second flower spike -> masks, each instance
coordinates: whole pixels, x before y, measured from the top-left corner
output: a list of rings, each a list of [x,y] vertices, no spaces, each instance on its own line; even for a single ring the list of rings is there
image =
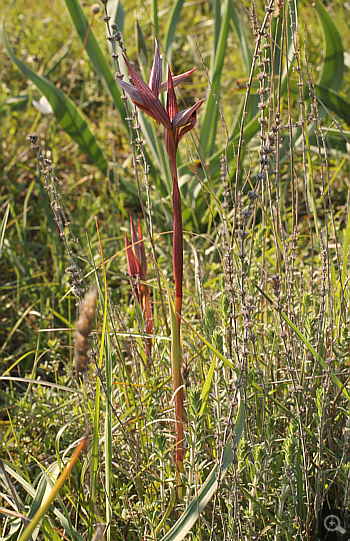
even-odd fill
[[[130,214],[131,236],[131,244],[127,235],[125,232],[125,239],[127,262],[128,274],[132,280],[136,280],[137,275],[143,283],[147,278],[147,261],[140,220],[138,220],[138,229],[137,231],[133,220]],[[145,332],[149,335],[153,334],[153,321],[151,303],[150,289],[147,284],[141,283],[139,289],[137,283],[134,283],[134,292],[141,309]],[[146,351],[147,363],[146,363],[148,372],[150,372],[151,366],[152,338],[148,337],[147,342]]]

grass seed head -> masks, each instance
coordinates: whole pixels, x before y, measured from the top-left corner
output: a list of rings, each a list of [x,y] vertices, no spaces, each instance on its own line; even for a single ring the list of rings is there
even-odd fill
[[[96,306],[97,293],[95,288],[91,288],[87,293],[80,307],[80,315],[75,327],[74,340],[74,360],[75,366],[78,376],[86,372],[88,361],[88,351],[90,347],[90,341],[89,336],[93,327],[95,310]]]

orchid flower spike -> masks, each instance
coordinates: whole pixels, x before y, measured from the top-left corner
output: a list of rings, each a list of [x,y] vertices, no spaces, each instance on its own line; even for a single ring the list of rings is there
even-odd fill
[[[130,214],[131,236],[131,245],[127,234],[125,232],[125,241],[127,262],[128,274],[135,282],[137,274],[142,282],[146,282],[147,268],[147,261],[140,220],[138,220],[138,231],[131,216]],[[151,304],[151,295],[149,286],[144,283],[138,284],[134,282],[133,287],[137,300],[142,310],[142,314],[146,332],[149,336],[153,334],[153,320]],[[147,372],[151,372],[152,337],[147,337]]]
[[[196,113],[205,99],[201,100],[190,108],[178,113],[175,94],[171,98],[172,104],[175,96],[176,107],[174,104],[171,110],[165,109],[159,98],[159,93],[166,90],[168,91],[168,101],[169,99],[169,92],[174,92],[174,88],[196,70],[196,68],[177,76],[172,77],[169,69],[167,81],[161,83],[162,75],[162,57],[159,53],[159,49],[157,41],[155,39],[155,54],[150,77],[149,85],[147,85],[132,67],[128,59],[124,57],[129,73],[134,85],[121,80],[117,79],[117,83],[123,88],[137,107],[157,121],[158,123],[163,125],[166,130],[178,129],[182,127],[186,127],[182,132],[178,140],[189,130],[196,124]],[[171,113],[176,110],[175,114]]]
[[[173,263],[175,283],[175,298],[176,330],[172,329],[171,359],[176,421],[175,426],[175,449],[177,473],[178,493],[181,498],[182,492],[182,484],[181,475],[184,471],[183,460],[183,418],[184,404],[183,383],[181,371],[182,357],[181,322],[183,267],[183,233],[180,190],[179,191],[176,157],[179,143],[184,134],[193,128],[197,119],[197,112],[204,100],[199,101],[191,107],[179,113],[174,87],[193,73],[194,69],[173,78],[169,67],[167,81],[162,83],[162,61],[157,41],[155,41],[155,55],[148,86],[132,67],[128,59],[124,57],[133,85],[124,81],[117,79],[118,83],[129,96],[136,106],[154,119],[165,128],[165,141],[170,163],[173,187]],[[132,247],[126,234],[125,238],[129,276],[134,276],[136,272],[144,282],[146,272],[144,250],[140,225],[137,235],[135,226],[131,220],[132,242]],[[145,308],[148,334],[152,334],[153,328],[150,300],[150,293],[147,285],[141,283],[141,305]],[[159,98],[159,93],[167,89],[167,101],[165,109]],[[149,343],[148,350],[150,359],[152,343]]]

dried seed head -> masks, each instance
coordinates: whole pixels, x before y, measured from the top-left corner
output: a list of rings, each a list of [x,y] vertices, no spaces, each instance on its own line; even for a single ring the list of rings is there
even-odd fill
[[[272,275],[268,280],[271,286],[275,296],[278,297],[280,296],[280,292],[281,284],[282,283],[281,278],[279,274],[274,274],[276,275]]]
[[[255,36],[258,36],[259,32],[259,26],[257,20],[257,16],[256,11],[255,2],[256,1],[252,0],[250,14],[253,28],[253,32]]]
[[[275,10],[275,17],[278,18],[280,17],[281,11],[283,6],[283,2],[282,0],[278,0],[276,1]]]
[[[99,13],[100,9],[100,5],[98,3],[94,3],[91,7],[90,9],[93,14],[95,15]]]
[[[34,132],[32,133],[27,136],[27,140],[28,140],[34,145],[36,145],[38,138],[38,134]]]
[[[97,293],[95,288],[91,288],[87,293],[80,307],[80,315],[75,327],[74,340],[74,361],[76,370],[78,376],[84,374],[87,368],[88,360],[88,351],[90,348],[90,341],[89,336],[93,327],[95,310],[96,306]]]

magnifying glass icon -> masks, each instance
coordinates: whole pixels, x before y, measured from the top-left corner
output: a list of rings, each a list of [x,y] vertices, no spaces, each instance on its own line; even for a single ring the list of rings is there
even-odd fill
[[[341,526],[339,517],[335,515],[331,514],[333,515],[328,515],[324,520],[324,526],[327,531],[332,532],[338,531],[342,534],[346,533],[346,530]]]

